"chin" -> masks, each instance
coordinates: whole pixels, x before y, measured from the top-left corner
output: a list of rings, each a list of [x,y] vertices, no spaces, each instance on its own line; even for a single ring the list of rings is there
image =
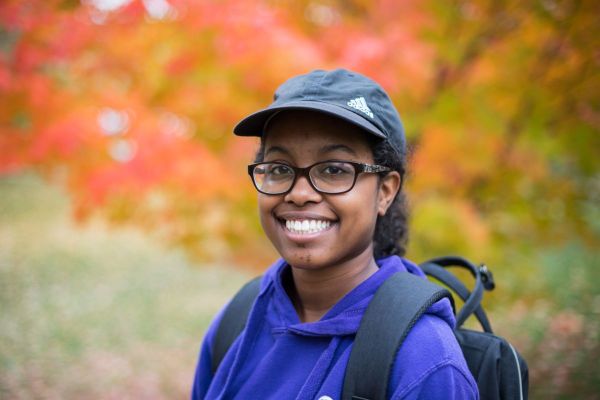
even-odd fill
[[[301,254],[303,255],[296,254],[292,255],[284,254],[282,256],[286,261],[290,265],[295,268],[309,270],[314,270],[319,269],[325,267],[320,260],[312,255],[313,254],[307,253],[309,254]]]
[[[329,260],[321,254],[315,254],[315,252],[307,251],[281,251],[278,249],[279,253],[286,262],[294,268],[306,270],[317,270],[325,268],[335,263]]]

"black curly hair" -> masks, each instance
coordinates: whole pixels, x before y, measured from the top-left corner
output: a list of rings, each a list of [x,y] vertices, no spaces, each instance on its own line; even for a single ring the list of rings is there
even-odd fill
[[[392,203],[384,216],[378,216],[375,229],[374,238],[374,257],[377,259],[393,255],[403,256],[406,251],[406,246],[408,242],[408,204],[406,196],[403,190],[403,183],[401,186]],[[375,164],[386,166],[400,174],[402,184],[406,174],[406,154],[395,149],[388,141],[374,138],[369,134],[369,144],[372,151]],[[255,162],[262,162],[264,159],[264,142],[261,137],[260,145],[255,157]]]
[[[392,203],[384,216],[378,216],[375,229],[374,238],[374,255],[376,259],[392,255],[404,256],[406,250],[406,246],[408,242],[408,219],[409,215],[407,198],[403,189],[406,172],[406,154],[398,151],[386,140],[378,140],[374,139],[370,141],[370,145],[373,155],[375,164],[386,166],[400,174],[401,180],[401,186]]]

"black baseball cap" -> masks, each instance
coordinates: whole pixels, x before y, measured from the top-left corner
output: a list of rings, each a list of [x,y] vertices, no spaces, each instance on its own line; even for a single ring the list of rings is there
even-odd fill
[[[358,73],[344,69],[337,69],[332,71],[316,70],[309,73],[293,77],[285,82],[275,91],[273,103],[266,108],[249,115],[238,123],[234,129],[234,133],[239,136],[262,136],[267,121],[275,114],[284,110],[302,109],[318,111],[340,118],[351,123],[380,138],[387,140],[402,156],[405,152],[405,138],[403,125],[399,115],[390,98],[380,85],[371,79]]]

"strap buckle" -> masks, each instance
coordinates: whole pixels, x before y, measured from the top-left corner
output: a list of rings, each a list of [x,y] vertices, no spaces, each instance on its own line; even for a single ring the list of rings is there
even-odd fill
[[[478,266],[478,270],[481,277],[481,280],[486,290],[489,291],[493,290],[495,287],[495,283],[492,272],[488,268],[485,264],[482,264]]]

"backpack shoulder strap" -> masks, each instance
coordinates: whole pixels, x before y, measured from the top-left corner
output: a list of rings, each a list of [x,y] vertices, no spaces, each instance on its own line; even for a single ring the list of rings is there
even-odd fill
[[[342,400],[353,400],[386,399],[388,382],[394,360],[398,350],[410,330],[421,316],[432,304],[445,297],[453,303],[452,295],[445,289],[424,279],[408,273],[396,273],[386,280],[379,288],[365,311],[352,348],[343,384]]]
[[[243,330],[246,324],[249,312],[260,290],[261,277],[259,276],[248,282],[238,291],[224,311],[220,322],[217,328],[212,350],[211,366],[213,375],[227,352],[235,340]]]

